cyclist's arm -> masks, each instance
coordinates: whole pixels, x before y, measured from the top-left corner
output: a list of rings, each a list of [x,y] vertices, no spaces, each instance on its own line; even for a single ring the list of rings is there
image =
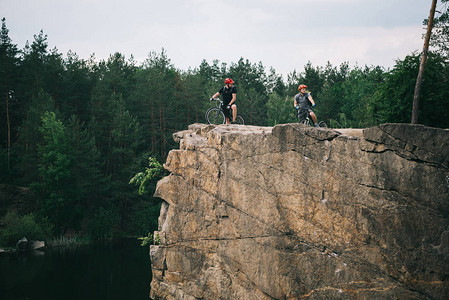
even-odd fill
[[[315,106],[315,103],[311,95],[310,94],[308,98],[312,105],[313,106]]]
[[[234,103],[236,100],[236,93],[233,93],[232,96],[232,98],[229,104],[230,105],[234,104]]]
[[[216,93],[212,96],[212,98],[216,98],[221,94],[218,92]]]

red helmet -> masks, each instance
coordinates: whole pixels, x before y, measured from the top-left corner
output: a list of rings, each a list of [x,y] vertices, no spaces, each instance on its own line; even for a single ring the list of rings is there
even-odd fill
[[[228,78],[226,78],[224,82],[226,83],[224,84],[233,84],[234,82],[232,79]]]
[[[300,86],[299,84],[298,91],[299,91],[303,88],[307,88],[307,86],[303,84],[301,84]]]

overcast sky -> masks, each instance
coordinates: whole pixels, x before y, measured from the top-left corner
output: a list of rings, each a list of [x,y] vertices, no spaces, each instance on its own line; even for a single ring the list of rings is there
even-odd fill
[[[70,49],[82,58],[88,58],[94,53],[97,60],[106,59],[115,52],[120,52],[128,58],[132,54],[137,62],[142,62],[151,51],[160,52],[163,47],[176,68],[186,70],[190,67],[198,67],[204,58],[210,63],[215,59],[227,63],[236,62],[242,57],[253,63],[262,62],[267,69],[273,67],[277,73],[286,75],[294,70],[302,72],[305,64],[309,61],[315,66],[324,66],[328,61],[335,66],[347,61],[351,66],[378,65],[391,68],[397,59],[401,59],[415,51],[422,51],[424,29],[422,22],[429,14],[432,0],[159,0],[0,0],[0,17],[5,17],[10,38],[21,50],[27,41],[32,42],[41,29],[48,37],[49,49],[56,47],[65,57]]]

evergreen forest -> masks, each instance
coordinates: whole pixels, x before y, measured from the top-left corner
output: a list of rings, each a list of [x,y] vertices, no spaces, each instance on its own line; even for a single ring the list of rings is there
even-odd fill
[[[210,97],[222,87],[225,78],[230,77],[235,81],[238,90],[237,99],[239,113],[248,125],[265,126],[296,122],[293,98],[300,83],[306,83],[316,103],[315,111],[319,121],[323,121],[333,128],[363,128],[386,123],[410,123],[413,95],[422,53],[414,52],[397,61],[390,70],[380,66],[352,66],[348,64],[316,66],[310,61],[299,71],[293,70],[286,78],[260,63],[243,58],[231,63],[203,60],[200,65],[186,70],[176,69],[165,51],[151,52],[143,63],[139,63],[119,53],[112,53],[107,60],[82,59],[73,51],[63,55],[56,48],[49,49],[46,35],[41,31],[20,50],[11,39],[4,18],[0,36],[0,182],[3,188],[10,186],[27,188],[32,195],[33,202],[20,210],[1,209],[0,243],[11,243],[15,231],[25,230],[32,231],[36,239],[67,235],[86,235],[93,239],[100,239],[123,235],[142,236],[156,229],[161,201],[152,197],[157,178],[153,178],[145,192],[139,195],[139,188],[129,182],[133,176],[147,167],[149,158],[164,162],[169,151],[179,146],[173,141],[172,133],[186,129],[191,123],[204,123],[206,109],[216,104],[209,102]],[[435,31],[434,44],[428,58],[422,84],[419,123],[427,126],[449,128],[449,63],[447,47],[438,47],[438,39],[447,39],[448,31]]]

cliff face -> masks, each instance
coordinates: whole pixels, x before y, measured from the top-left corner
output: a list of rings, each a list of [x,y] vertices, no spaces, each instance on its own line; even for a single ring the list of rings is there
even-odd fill
[[[165,166],[171,174],[158,182],[156,196],[165,200],[159,220],[160,245],[150,246],[153,276],[150,296],[154,299],[409,299],[449,299],[449,130],[430,128],[418,125],[388,124],[363,130],[342,130],[318,129],[297,124],[289,124],[267,127],[210,125],[194,124],[187,130],[173,134],[181,148],[170,152]]]

